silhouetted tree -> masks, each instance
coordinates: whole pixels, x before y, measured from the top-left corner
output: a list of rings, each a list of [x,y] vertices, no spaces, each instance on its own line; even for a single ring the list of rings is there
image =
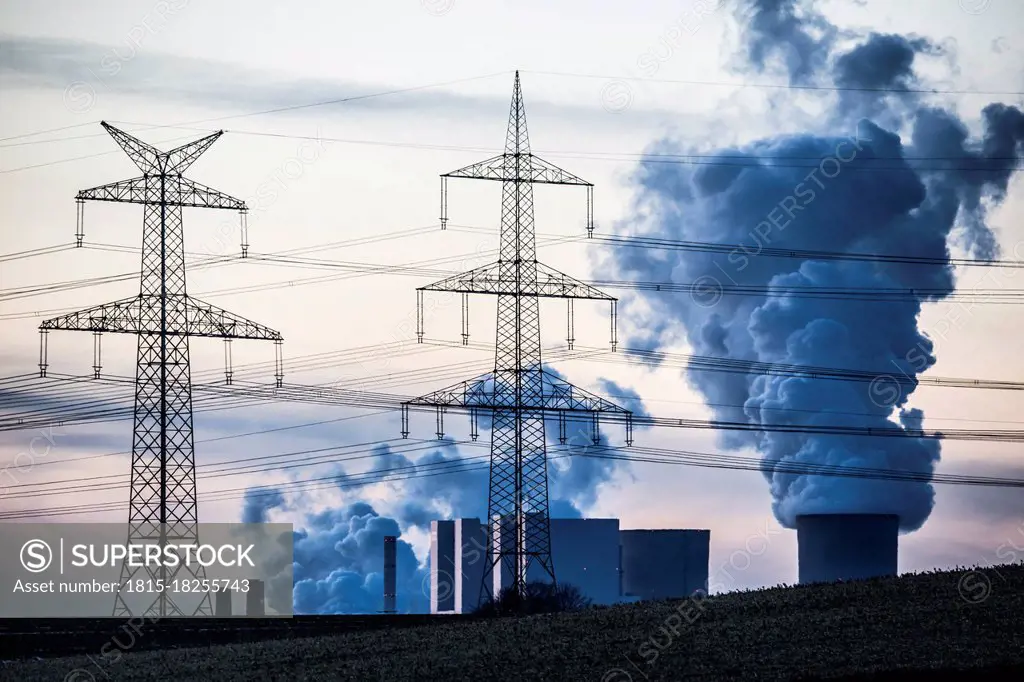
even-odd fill
[[[527,583],[523,596],[507,588],[501,591],[496,600],[487,600],[481,603],[473,613],[484,616],[521,615],[575,611],[589,608],[593,602],[584,595],[578,587],[563,582],[556,586],[549,583],[539,581]]]

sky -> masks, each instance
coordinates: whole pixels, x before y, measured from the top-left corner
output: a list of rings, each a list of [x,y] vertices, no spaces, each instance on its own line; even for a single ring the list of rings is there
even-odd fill
[[[743,55],[748,39],[730,1],[469,3],[457,0],[282,4],[169,0],[153,3],[7,2],[0,10],[0,255],[74,242],[76,191],[137,175],[137,170],[98,124],[103,119],[165,150],[221,128],[226,132],[189,171],[189,177],[248,202],[250,252],[265,254],[328,245],[305,256],[364,264],[445,263],[425,266],[455,272],[493,261],[501,203],[498,183],[449,182],[449,230],[439,230],[439,175],[498,153],[504,141],[514,70],[520,70],[533,152],[594,183],[597,234],[628,234],[637,227],[639,156],[664,139],[704,152],[786,135],[858,133],[853,122],[836,123],[836,92],[752,86],[788,83],[784,73],[756,69]],[[263,518],[304,528],[303,552],[335,557],[310,567],[302,598],[309,607],[363,608],[346,590],[377,595],[378,568],[366,556],[379,534],[401,533],[409,590],[423,573],[430,519],[475,510],[486,501],[485,476],[437,477],[344,488],[329,485],[249,506],[241,498],[246,488],[379,468],[391,454],[342,463],[346,446],[411,448],[408,458],[487,454],[470,446],[436,448],[432,415],[412,416],[412,441],[400,442],[397,413],[281,402],[195,414],[201,515],[208,522]],[[415,289],[441,277],[385,273],[301,283],[337,272],[248,261],[189,271],[189,293],[283,333],[286,382],[347,385],[415,397],[488,371],[495,334],[495,301],[481,295],[470,300],[471,347],[459,347],[459,301],[427,295],[426,338],[457,346],[415,345]],[[623,528],[711,528],[711,582],[726,590],[796,582],[796,536],[773,515],[773,497],[762,473],[639,463],[590,465],[577,458],[553,475],[554,496],[585,517],[619,518]],[[848,43],[872,32],[919,36],[937,47],[917,71],[930,88],[953,92],[932,97],[980,135],[982,110],[990,101],[1021,106],[1024,64],[1010,27],[1020,25],[1024,9],[1012,0],[818,2],[818,8]],[[992,562],[1009,540],[1024,540],[1024,505],[1017,489],[935,485],[935,506],[921,527],[901,538],[899,568],[903,572]],[[620,402],[637,395],[651,415],[711,419],[707,396],[677,364],[649,368],[608,353],[607,306],[576,303],[576,347],[605,351],[598,357],[551,361],[571,382]],[[129,420],[0,433],[0,466],[17,485],[127,474],[131,441]],[[933,340],[935,361],[923,375],[1018,380],[1024,371],[1014,340],[1023,329],[1013,306],[925,302],[916,325]],[[75,249],[0,263],[0,291],[139,271],[140,207],[92,202],[85,207],[85,245],[118,245],[136,250]],[[41,320],[137,293],[137,278],[0,300],[0,377],[35,373]],[[539,260],[580,279],[597,278],[620,258],[610,246],[585,242],[583,189],[541,186],[535,191]],[[1023,402],[1016,392],[920,386],[909,403],[924,412],[926,428],[1015,428]],[[1019,444],[946,441],[935,472],[1021,478]],[[197,258],[238,254],[237,216],[226,212],[185,209],[185,245]],[[985,218],[1005,259],[1024,259],[1024,186],[1012,177],[1004,199]],[[30,496],[0,489],[2,511],[127,500],[125,486]],[[50,372],[89,376],[93,360],[89,336],[67,332],[49,335]],[[638,446],[726,453],[714,432],[656,428],[637,430]],[[319,449],[327,455],[277,471],[217,476],[218,463]],[[542,302],[542,337],[548,358],[565,357],[565,303]],[[109,334],[103,337],[103,374],[133,376],[135,339]],[[219,340],[195,339],[191,345],[193,374],[208,382],[220,381],[224,354]],[[956,288],[1019,288],[1019,276],[975,268],[956,270]],[[624,300],[618,336],[629,346],[651,336],[641,300]],[[655,323],[672,329],[661,350],[699,352],[681,322],[670,316]],[[272,361],[271,344],[235,342],[234,366]],[[467,439],[468,421],[452,414],[446,421],[451,438]],[[81,516],[81,520],[122,521],[122,509]],[[603,430],[609,444],[622,445],[622,431],[612,425]],[[203,503],[204,493],[236,491],[230,498]],[[130,402],[130,383],[108,394]],[[250,380],[273,383],[266,364]],[[81,400],[91,389],[81,385],[66,400]],[[759,457],[750,445],[732,454]]]

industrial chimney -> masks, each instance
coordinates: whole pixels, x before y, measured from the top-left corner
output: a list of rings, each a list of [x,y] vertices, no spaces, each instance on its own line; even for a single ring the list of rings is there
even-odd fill
[[[387,614],[392,614],[396,613],[396,561],[397,536],[384,536],[384,607],[383,612]]]
[[[232,617],[232,591],[223,590],[215,593],[215,615],[219,618],[223,618]]]
[[[899,516],[890,514],[810,514],[797,516],[799,584],[852,580],[897,575],[897,560]]]
[[[249,589],[246,595],[246,617],[265,617],[265,581],[258,579],[249,579]]]

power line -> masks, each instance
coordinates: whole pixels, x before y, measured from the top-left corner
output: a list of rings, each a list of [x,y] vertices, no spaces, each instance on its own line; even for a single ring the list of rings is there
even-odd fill
[[[777,462],[745,457],[660,448],[634,448],[637,454],[629,454],[615,448],[604,446],[577,448],[556,445],[552,448],[562,453],[551,459],[582,457],[640,463],[667,464],[739,471],[753,471],[867,479],[896,482],[1019,488],[1024,486],[1024,480],[1003,478],[940,474],[909,470],[899,470],[792,462]],[[333,487],[345,488],[485,470],[488,466],[469,464],[486,458],[481,457],[460,457],[439,462],[413,463],[404,466],[383,468],[351,474],[338,474],[299,480],[217,490],[200,496],[204,502],[275,495],[281,491],[294,492]],[[9,511],[0,513],[0,519],[7,520],[115,510],[124,507],[120,502],[107,502]],[[484,447],[484,444],[462,441],[420,441],[410,449],[418,450],[450,446]],[[387,456],[402,455],[410,450],[388,452]]]
[[[333,464],[340,464],[378,456],[377,451],[380,446],[389,446],[402,439],[394,438],[347,445],[296,451],[197,465],[197,473],[202,472],[204,480],[232,476],[284,471],[300,467],[312,467]],[[40,495],[74,494],[118,489],[130,481],[130,477],[119,474],[93,476],[17,484],[7,487],[11,489],[26,488],[37,488],[37,490],[17,490],[6,498],[15,499]],[[401,446],[394,454],[404,454],[437,447],[436,441],[418,440]],[[260,460],[281,459],[285,461],[272,464],[254,464]],[[303,459],[300,455],[313,455]],[[225,466],[238,463],[242,466]],[[100,484],[95,481],[106,481]]]
[[[6,141],[14,139],[17,139],[67,130],[80,127],[93,125],[100,122],[95,120],[88,122],[70,125],[41,131],[37,131],[8,137],[0,138],[0,141]],[[7,145],[0,145],[1,147]]]
[[[278,427],[216,437],[196,440],[195,444],[202,444],[272,433],[302,428],[306,428],[355,420],[388,413],[389,409],[380,411],[320,421],[303,423],[284,427]],[[82,462],[121,456],[130,455],[132,451],[120,451],[118,452],[90,455],[69,459],[53,459],[45,461],[33,461],[31,466],[32,470],[42,466],[65,465],[76,465]],[[12,467],[19,468],[17,461],[6,462],[6,467]],[[205,465],[198,465],[199,469]]]
[[[261,258],[278,257],[329,250],[345,247],[365,245],[393,239],[399,239],[417,235],[436,228],[436,224],[408,228],[404,228],[393,232],[370,236],[289,249],[272,254],[258,254]],[[126,272],[121,274],[94,278],[88,278],[48,284],[29,288],[0,290],[0,298],[22,298],[69,289],[75,289],[98,284],[104,284],[130,280],[138,277],[138,272]],[[185,253],[197,260],[189,261],[189,266],[199,269],[238,262],[244,259],[237,255],[227,256]],[[81,248],[94,250],[120,252],[138,254],[142,251],[139,248],[119,245],[85,243]],[[28,252],[0,255],[0,261],[5,259],[16,260]],[[58,251],[74,247],[56,246],[32,251],[45,251],[49,249]],[[0,319],[14,319],[10,314],[0,315]]]
[[[622,354],[611,354],[604,350],[583,347],[574,354],[556,350],[555,359],[584,359],[590,362],[630,363],[637,360],[645,364],[700,371],[788,376],[830,380],[843,380],[873,383],[880,380],[892,385],[911,389],[919,385],[982,389],[1022,390],[1024,384],[1017,382],[927,376],[919,377],[901,375],[897,369],[893,374],[845,369],[775,363],[768,363],[631,348],[624,348]],[[360,381],[345,383],[346,390],[361,384],[382,388],[414,379],[421,383],[451,379],[462,367],[486,371],[486,362],[477,365],[473,363],[447,364],[444,370],[432,369],[394,372],[384,376],[372,376]],[[338,363],[316,361],[317,357],[348,357],[358,362],[359,354],[374,349],[377,359],[409,352],[417,354],[426,350],[418,343],[407,352],[400,344],[389,347],[374,347],[310,356],[308,360],[296,359],[290,363],[291,373],[336,367]],[[28,413],[15,413],[0,423],[2,430],[21,429],[39,425],[47,409],[41,408]],[[58,418],[65,422],[75,419],[89,421],[124,412],[124,408],[107,408],[99,413],[92,412],[88,403],[79,403],[74,407],[77,411]],[[91,400],[103,405],[102,396],[116,390],[111,383],[105,388],[96,386],[93,380],[64,375],[60,380],[79,383]],[[20,401],[27,405],[38,405],[39,398],[28,396],[23,399],[7,398],[7,409],[16,408]],[[303,387],[308,394],[318,396],[326,390],[330,398],[330,388],[315,385]],[[0,380],[11,391],[11,381],[34,382],[32,375],[23,375],[19,378]],[[197,388],[219,391],[219,385],[197,384]],[[208,370],[195,376],[212,376],[217,370]],[[247,371],[239,368],[235,374],[241,378]],[[252,366],[254,371],[268,363],[257,363]],[[472,347],[483,347],[472,341]]]
[[[974,289],[959,291],[942,288],[884,287],[822,287],[791,285],[759,285],[723,284],[720,280],[704,277],[693,282],[671,282],[616,280],[585,280],[590,286],[670,293],[687,293],[704,296],[769,296],[882,303],[962,301],[986,304],[1016,304],[1024,302],[1024,289]],[[422,277],[448,277],[455,271],[409,265],[381,264],[308,258],[270,254],[250,253],[244,259],[237,256],[205,258],[193,263],[196,268],[214,267],[218,265],[245,262],[287,266],[299,269],[344,269],[353,274],[387,274]],[[75,280],[34,287],[0,291],[0,300],[13,300],[137,278],[136,272],[117,275]],[[665,248],[671,250],[690,250],[722,251],[734,245],[697,242],[669,242],[660,239],[656,245],[648,245],[642,238],[594,237],[599,241],[636,248]],[[806,252],[780,249],[778,254],[770,253],[754,254],[795,258],[813,253],[824,259],[837,260],[847,258],[857,261],[872,257],[903,262],[911,258],[915,264],[928,265],[927,258],[865,254],[845,254],[841,252]],[[206,292],[199,295],[246,293],[287,285],[294,286],[296,279]],[[962,261],[961,265],[1016,268],[1024,264],[1018,261],[974,259],[950,259]],[[310,278],[310,282],[334,281],[333,277],[323,278]],[[18,314],[0,315],[0,319],[19,319]]]
[[[762,153],[730,153],[725,151],[676,153],[647,151],[641,152],[617,152],[580,150],[538,149],[534,153],[549,156],[564,156],[574,158],[605,158],[618,161],[627,160],[637,161],[674,160],[684,163],[703,161],[721,162],[730,161],[758,162],[763,161],[811,161],[818,162],[834,156],[829,154],[809,155],[782,155]],[[432,144],[357,138],[343,138],[227,128],[223,133],[293,140],[316,141],[438,151],[450,151],[472,153],[492,153],[493,148],[458,145]],[[935,155],[857,156],[855,160],[865,163],[880,161],[914,162],[931,161],[953,161],[987,163],[999,161],[1017,163],[1021,161],[1020,156],[994,156],[978,157],[967,153],[949,156]],[[133,132],[162,128],[177,129],[203,133],[213,132],[206,128],[189,127],[184,125],[162,125],[134,123]],[[0,146],[6,147],[70,141],[102,136],[100,133],[80,136],[33,141]],[[955,169],[955,167],[939,166],[938,169]],[[818,165],[806,166],[812,169]]]
[[[699,166],[715,166],[753,168],[817,169],[822,161],[834,156],[826,155],[801,157],[772,155],[697,153],[686,154],[645,152],[637,153],[621,152],[538,150],[538,154],[561,158]],[[876,157],[858,156],[844,163],[843,168],[864,171],[945,171],[990,172],[1005,170],[1024,170],[1019,157],[974,157],[968,154],[958,156]],[[493,149],[452,145],[445,145],[300,135],[233,129],[226,129],[226,133],[275,138],[305,140],[435,151],[450,151],[464,153],[493,153]],[[967,166],[943,165],[921,165],[921,161],[961,161],[975,164]],[[889,166],[865,165],[878,161],[899,161],[905,164]],[[813,161],[814,163],[792,164],[779,161]],[[1007,162],[1002,166],[993,166],[995,162]]]
[[[75,399],[74,412],[59,417],[60,425],[101,421],[112,421],[131,418],[133,412],[126,407],[108,407],[109,397],[118,393],[118,386],[125,378],[116,377],[104,386],[96,386],[92,379],[64,375],[60,380],[71,387],[63,389],[64,399]],[[446,364],[440,372],[435,368],[398,372],[371,378],[373,386],[379,388],[396,385],[401,381],[407,382],[412,378],[418,378],[420,383],[439,380],[443,376],[467,367],[480,371],[486,370],[486,363],[464,363]],[[6,420],[6,430],[18,430],[31,427],[49,412],[45,407],[36,407],[41,401],[37,395],[30,394],[20,398],[7,398],[8,409],[26,405],[36,408],[28,412],[15,413]],[[212,396],[208,393],[193,400],[195,408],[216,409],[235,409],[231,406],[248,406],[261,403],[260,399],[248,399],[244,396]],[[348,351],[345,357],[358,361],[357,351],[365,352],[373,348],[375,357],[393,357],[397,355],[416,355],[441,348],[436,346],[432,349],[416,344],[407,349],[399,345],[369,347]],[[289,362],[290,372],[339,366],[338,363],[293,360]],[[37,381],[36,376],[27,375],[9,380],[0,380],[9,393],[20,385]],[[336,384],[307,386],[306,390],[317,395],[336,387]],[[194,374],[194,379],[214,376],[216,370]],[[241,381],[247,374],[243,369],[235,372],[236,380]],[[554,353],[555,360],[568,354],[563,350]],[[55,388],[56,384],[50,381],[43,388]],[[594,352],[577,352],[575,356],[585,356]],[[267,363],[253,363],[253,369],[263,366]],[[196,383],[196,390],[202,390],[203,384]],[[49,373],[49,378],[55,381],[55,373]],[[345,389],[364,382],[356,382]]]
[[[367,472],[351,475],[344,474],[297,481],[282,482],[263,486],[254,486],[216,491],[200,495],[199,499],[205,502],[276,495],[280,490],[300,490],[304,492],[316,489],[360,487],[366,485],[419,478],[425,478],[446,473],[462,473],[468,470],[482,470],[486,468],[486,464],[472,468],[466,467],[464,462],[456,460],[442,462],[424,463],[417,466],[427,471],[415,471],[402,475],[388,475],[399,469],[407,469],[412,467],[387,468],[382,472]],[[125,508],[124,503],[114,502],[96,504],[66,505],[54,507],[0,512],[0,519],[6,520],[118,510]]]
[[[497,248],[488,250],[430,259],[411,263],[407,266],[387,265],[364,265],[348,268],[351,272],[341,274],[286,281],[236,287],[200,292],[196,296],[229,295],[270,290],[299,285],[325,283],[377,274],[388,274],[422,265],[440,264],[464,261],[469,258],[477,258],[497,254]],[[0,299],[12,300],[54,293],[65,290],[83,288],[87,286],[133,280],[138,277],[138,273],[127,272],[111,276],[71,281],[25,289],[0,292]],[[212,259],[189,265],[198,268],[216,267],[223,264],[248,262],[249,257],[228,256],[220,257],[223,262],[216,262]],[[539,245],[551,245],[582,240],[584,237],[562,236],[542,241]],[[0,314],[0,320],[21,319],[37,316],[42,313],[35,312],[30,314],[22,313],[10,313]],[[255,259],[262,254],[250,254]]]
[[[691,241],[639,236],[593,236],[594,241],[623,247],[715,253],[740,254],[749,257],[767,257],[790,258],[805,260],[841,260],[943,266],[953,265],[1016,268],[1024,268],[1024,261],[992,259],[980,259],[945,257],[940,258],[891,254],[876,254],[779,248],[764,246]]]
[[[188,126],[241,118],[257,116],[352,102],[406,93],[485,79],[509,73],[509,70],[495,73],[469,77],[434,83],[346,97],[256,111],[188,121],[168,125],[128,124],[142,126],[128,131],[133,132],[171,128],[182,128]],[[0,148],[16,146],[102,137],[103,134],[96,133],[87,135],[0,145]],[[97,123],[97,120],[92,122],[35,132],[4,138],[0,138],[0,142],[55,132]],[[9,172],[24,169],[13,169]]]
[[[571,354],[553,347],[555,359],[582,359],[592,362],[628,363],[638,360],[645,364],[706,371],[784,375],[820,379],[864,381],[876,381],[880,378],[892,384],[913,387],[919,384],[953,387],[1019,389],[1020,385],[1014,382],[993,382],[989,380],[930,377],[893,376],[842,369],[753,362],[626,348],[623,354],[610,354],[605,350],[584,348]],[[372,348],[376,360],[403,354],[418,354],[427,350],[417,343],[406,351],[400,343],[389,347],[369,347],[347,351],[301,356],[289,362],[291,373],[344,366],[335,361],[323,362],[316,358],[352,358],[351,362],[359,362],[359,354]],[[381,388],[416,379],[416,383],[449,380],[462,368],[485,371],[486,363],[445,364],[445,370],[429,369],[394,372],[384,376],[377,375],[345,384],[346,389],[366,383]],[[78,382],[81,391],[91,399],[102,403],[102,395],[117,391],[115,386],[97,387],[92,380],[67,376],[62,380]],[[16,413],[7,420],[7,428],[25,428],[22,423],[36,415],[32,413]],[[7,398],[8,410],[21,404],[36,405],[40,399],[28,395],[24,398]],[[14,387],[11,382],[35,382],[34,374],[0,380],[9,391]],[[443,342],[430,341],[428,345],[438,349],[452,346]],[[212,377],[218,370],[209,370],[195,375],[196,380],[203,376]],[[307,390],[319,393],[325,386],[309,386]],[[269,363],[254,363],[251,367],[254,372]],[[244,369],[236,369],[236,376],[252,374]],[[40,417],[48,411],[43,408],[35,411]],[[87,408],[88,404],[77,403],[76,409]],[[484,347],[478,343],[470,342],[470,347]],[[87,418],[104,415],[78,414]],[[874,417],[878,415],[865,414],[860,416]],[[61,417],[66,421],[71,417]]]
[[[522,70],[522,73],[582,79],[597,79],[613,81],[657,83],[679,85],[718,87],[837,92],[864,92],[898,94],[950,94],[992,96],[1024,96],[1024,92],[1008,91],[969,90],[926,88],[888,88],[822,85],[803,85],[788,83],[727,82],[723,81],[671,79],[616,75],[587,74],[552,71]]]
[[[521,70],[521,73],[570,78],[627,82],[635,82],[693,86],[834,92],[863,92],[907,95],[912,94],[947,94],[1014,97],[1024,96],[1024,92],[933,88],[887,88],[779,83],[736,82],[655,78],[624,75],[588,74],[540,70]],[[128,123],[137,127],[130,132],[195,125],[351,102],[482,80],[508,74],[507,70],[494,73],[410,87],[262,110],[182,122],[177,124],[160,125]],[[1,138],[1,142],[63,131],[94,124],[98,121],[77,124]],[[0,148],[20,145],[83,139],[102,136],[98,134],[78,136],[0,145]]]
[[[793,298],[806,298],[876,302],[919,302],[926,300],[959,301],[965,300],[983,303],[1024,303],[1024,290],[996,289],[974,289],[964,292],[942,288],[882,287],[822,287],[790,285],[747,285],[714,283],[712,287],[708,282],[662,282],[642,280],[614,280],[592,279],[582,281],[590,286],[646,291],[700,294],[714,293],[724,295],[755,296],[781,296]],[[306,269],[327,269],[338,268],[421,277],[426,276],[447,277],[457,273],[448,270],[428,269],[395,265],[342,262],[319,259],[305,259],[283,258],[255,254],[248,257],[254,262],[286,265]],[[993,265],[992,260],[984,265]]]
[[[8,169],[0,169],[0,174],[5,174],[51,166],[74,161],[84,160],[117,153],[117,151],[106,151],[97,153],[74,157],[55,160],[53,161]],[[157,143],[174,142],[186,139],[192,139],[194,136],[191,134],[183,136],[177,136],[158,140]]]
[[[632,422],[637,425],[704,430],[721,430],[769,433],[794,433],[849,436],[1004,442],[1024,442],[1024,430],[941,429],[941,431],[900,427],[879,416],[880,426],[852,426],[841,424],[798,424],[778,422],[774,423],[724,420],[713,420],[633,415]],[[194,384],[194,390],[218,396],[269,401],[289,401],[313,404],[344,406],[366,409],[395,409],[409,397],[385,392],[285,384],[277,388],[237,381],[230,385]],[[68,422],[72,419],[38,419],[20,423],[9,421],[0,425],[0,431],[15,428],[44,428],[56,421]],[[126,384],[134,382],[131,377],[107,377],[100,380],[69,376],[65,378],[58,375],[57,380],[80,381],[102,381]],[[609,423],[622,423],[622,417],[610,412],[605,418]],[[447,406],[447,411],[470,411],[473,407]],[[96,416],[106,416],[103,411],[97,415],[79,415],[85,421],[93,421]],[[414,410],[434,413],[432,408],[412,406]],[[896,384],[901,378],[891,377]]]
[[[7,254],[0,254],[0,262],[7,262],[36,257],[56,253],[74,248],[74,244],[65,244],[39,248]]]
[[[953,484],[990,485],[1024,488],[1024,480],[934,473],[841,465],[833,465],[788,461],[768,462],[743,457],[685,450],[644,447],[631,447],[628,454],[605,445],[593,448],[588,445],[577,456],[691,465],[721,468],[767,471],[774,473],[833,475],[886,480],[904,480]],[[403,455],[439,447],[438,441],[416,439],[405,445],[393,445],[399,438],[248,457],[196,466],[205,479],[283,471],[296,468],[340,464],[376,457]],[[97,476],[52,480],[12,485],[9,489],[32,488],[37,490],[14,492],[8,499],[60,494],[75,494],[117,489],[128,481],[126,475],[112,474]],[[667,461],[663,459],[642,459],[636,455],[674,458]],[[254,464],[272,459],[284,460],[276,463]],[[594,454],[594,450],[608,450],[613,454]],[[464,445],[483,446],[477,443],[463,441]],[[108,481],[107,483],[92,485],[93,481]],[[378,450],[388,446],[388,451],[383,454]],[[389,467],[386,471],[397,470]]]
[[[685,163],[704,161],[718,162],[733,161],[757,162],[762,161],[812,161],[819,162],[833,156],[828,154],[810,155],[782,155],[759,153],[729,153],[725,151],[703,153],[699,152],[679,153],[655,152],[613,152],[586,150],[542,150],[534,152],[550,156],[568,156],[574,158],[605,157],[609,160],[626,160],[647,161],[661,160]],[[418,143],[399,141],[328,137],[226,128],[224,133],[294,140],[321,141],[425,150],[482,153],[494,152],[492,148]],[[984,163],[1000,161],[1017,163],[1021,159],[1017,156],[997,156],[977,157],[967,153],[950,156],[935,155],[859,156],[855,160],[865,163],[879,161],[917,162],[925,161],[962,161]],[[210,129],[171,125],[160,125],[136,123],[133,131],[168,128],[210,133]],[[81,136],[33,141],[0,146],[5,147],[68,141],[101,136],[99,133]],[[938,169],[954,169],[955,167],[939,166]]]
[[[758,471],[768,473],[845,477],[900,482],[912,482],[1020,488],[1024,486],[1024,480],[1020,479],[941,474],[918,471],[820,464],[792,461],[769,461],[744,457],[656,448],[630,448],[630,452],[637,451],[637,456],[620,451],[612,453],[586,452],[579,456],[606,459],[616,459],[625,461],[680,465],[732,470]]]
[[[778,168],[815,170],[819,168],[822,161],[833,157],[829,155],[811,156],[767,155],[723,153],[687,153],[574,151],[564,150],[541,150],[537,152],[553,158],[637,163],[765,169]],[[954,156],[856,156],[843,164],[843,169],[878,172],[931,172],[950,171],[987,173],[1024,170],[1019,157],[979,157],[966,154]],[[463,153],[493,153],[492,149],[480,147],[302,135],[225,128],[225,133],[283,139],[317,141],[428,151],[445,151]],[[6,173],[90,158],[103,154],[95,154],[0,171]],[[138,130],[169,128],[209,132],[205,129],[176,125],[152,125]],[[32,144],[61,141],[57,139],[20,143],[16,144]],[[894,165],[877,165],[884,161],[899,162]],[[954,162],[963,162],[969,165],[954,165]],[[807,163],[792,163],[800,160]],[[952,163],[935,163],[944,161]]]
[[[138,272],[127,272],[116,275],[100,276],[59,282],[43,285],[18,289],[9,289],[0,291],[0,300],[7,301],[70,290],[136,279],[140,276]],[[216,256],[203,259],[189,264],[189,268],[203,269],[232,262],[242,258],[237,255],[229,256]]]

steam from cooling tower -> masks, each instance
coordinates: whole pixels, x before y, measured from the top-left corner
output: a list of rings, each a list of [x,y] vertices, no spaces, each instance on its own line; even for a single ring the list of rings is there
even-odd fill
[[[667,347],[685,334],[697,354],[727,359],[874,370],[906,380],[904,386],[884,377],[869,384],[750,374],[687,370],[689,380],[706,398],[716,419],[761,424],[836,424],[863,427],[920,428],[924,414],[906,405],[920,375],[935,363],[933,340],[917,325],[923,302],[942,299],[955,289],[954,272],[948,262],[950,245],[981,259],[998,256],[998,241],[986,221],[986,208],[1003,200],[1024,139],[1024,115],[1015,107],[992,103],[981,110],[982,136],[974,141],[959,116],[936,95],[871,91],[925,89],[914,68],[924,59],[949,56],[944,48],[915,36],[843,33],[815,11],[814,3],[797,0],[745,0],[738,3],[747,80],[782,72],[792,84],[836,85],[854,90],[820,93],[819,101],[830,101],[820,131],[778,136],[711,153],[675,139],[662,139],[649,146],[648,154],[701,154],[700,165],[665,163],[663,158],[641,161],[634,178],[636,193],[632,216],[618,231],[628,235],[743,245],[729,254],[615,248],[609,275],[621,279],[699,283],[691,296],[640,292],[623,303],[635,330],[629,344],[647,348]],[[921,527],[933,508],[932,484],[767,472],[776,518],[792,529],[797,515],[820,513],[896,514],[903,533]],[[907,438],[877,438],[752,431],[726,433],[722,438],[726,448],[756,447],[768,463],[789,462],[905,470],[931,474],[940,456],[939,441]],[[928,289],[936,293],[892,302],[793,297],[783,287]],[[758,257],[766,247],[836,252],[905,254],[936,259],[936,265]],[[768,288],[764,296],[731,296],[722,289],[735,284]],[[808,97],[803,91],[788,91],[787,98]]]

